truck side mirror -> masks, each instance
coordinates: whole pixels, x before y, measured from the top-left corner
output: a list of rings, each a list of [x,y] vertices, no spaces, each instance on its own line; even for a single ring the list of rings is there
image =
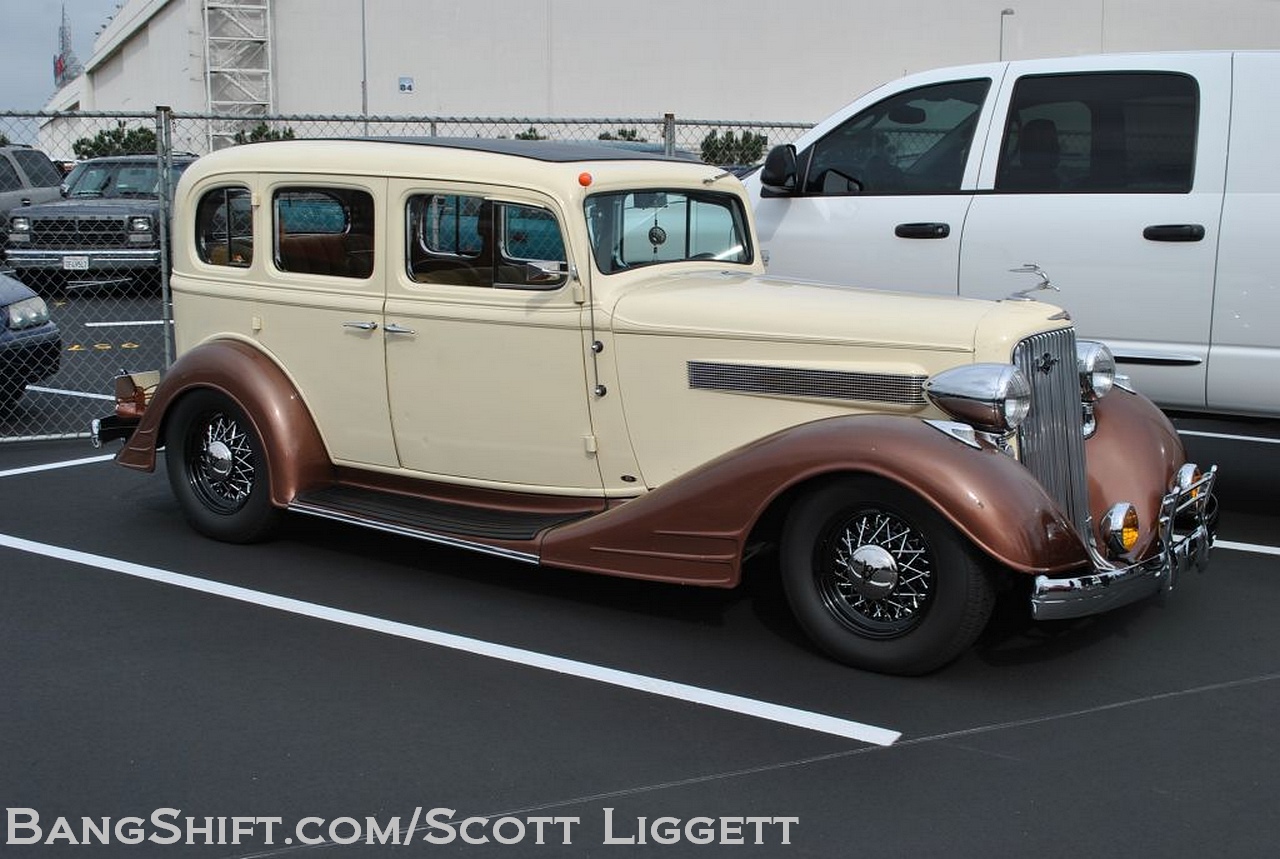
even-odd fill
[[[760,178],[763,187],[776,194],[792,194],[797,190],[797,158],[794,144],[779,145],[770,150],[761,169]]]

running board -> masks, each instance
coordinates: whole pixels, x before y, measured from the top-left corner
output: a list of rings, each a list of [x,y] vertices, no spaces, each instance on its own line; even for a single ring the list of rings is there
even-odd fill
[[[456,504],[349,486],[333,486],[299,495],[287,508],[291,511],[444,545],[535,564],[540,561],[537,554],[490,544],[488,540],[503,542],[532,542],[547,528],[581,517],[581,513],[559,513],[510,511]]]

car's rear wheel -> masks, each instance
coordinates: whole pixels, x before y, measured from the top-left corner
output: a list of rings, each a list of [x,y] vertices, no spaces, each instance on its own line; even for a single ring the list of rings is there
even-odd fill
[[[166,463],[171,487],[188,521],[201,533],[220,540],[239,543],[252,542],[266,538],[278,522],[279,512],[270,502],[269,476],[262,443],[253,425],[241,408],[223,394],[204,390],[191,393],[180,400],[169,418],[166,436]]]
[[[798,500],[790,512],[784,529],[780,558],[784,589],[798,622],[815,643],[834,658],[856,667],[897,674],[922,674],[950,662],[973,643],[989,619],[994,602],[994,585],[983,559],[939,513],[911,492],[886,480],[853,475],[824,485]]]

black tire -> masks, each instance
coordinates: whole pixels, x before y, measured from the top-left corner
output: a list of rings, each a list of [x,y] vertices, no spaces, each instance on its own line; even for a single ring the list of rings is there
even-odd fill
[[[168,418],[166,433],[166,462],[170,485],[187,520],[200,533],[225,542],[248,543],[266,539],[278,523],[279,512],[270,502],[269,476],[263,446],[256,430],[243,411],[225,395],[202,389],[182,398]]]
[[[879,478],[853,476],[833,481],[800,498],[788,514],[781,543],[780,560],[784,590],[798,622],[814,643],[835,659],[856,667],[893,674],[914,675],[927,673],[953,660],[976,640],[992,614],[995,587],[983,558],[928,504],[904,488]]]

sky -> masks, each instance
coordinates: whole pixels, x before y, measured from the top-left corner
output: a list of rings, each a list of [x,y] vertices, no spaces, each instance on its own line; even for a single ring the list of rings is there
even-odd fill
[[[58,50],[58,32],[64,5],[69,20],[74,48],[81,63],[88,62],[96,33],[115,12],[123,0],[0,0],[0,55],[4,61],[4,72],[0,76],[0,110],[41,110],[55,90],[53,79],[53,59]]]

